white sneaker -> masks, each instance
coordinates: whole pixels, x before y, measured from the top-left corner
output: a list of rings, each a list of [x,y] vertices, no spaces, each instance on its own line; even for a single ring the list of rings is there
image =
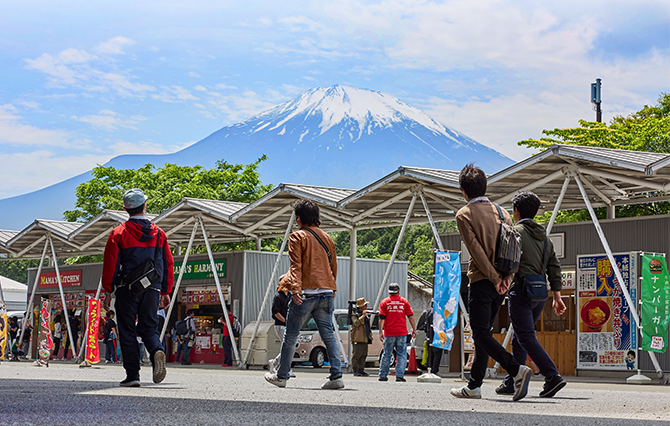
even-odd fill
[[[333,380],[329,380],[322,385],[321,388],[324,389],[340,389],[345,387],[344,382],[342,378],[340,378]]]
[[[524,365],[520,365],[519,370],[517,374],[514,378],[514,386],[515,392],[513,397],[513,401],[517,401],[525,397],[527,394],[529,382],[533,374],[532,369]]]
[[[474,389],[471,389],[466,385],[461,388],[452,388],[450,393],[454,396],[458,398],[481,399],[481,389],[482,388],[478,387]]]
[[[276,359],[270,359],[268,362],[268,368],[270,373],[272,374],[276,374],[277,372],[278,367]]]
[[[274,385],[278,387],[285,388],[287,380],[279,378],[276,374],[266,373],[264,377],[265,377],[265,380]]]
[[[294,370],[290,370],[289,375],[290,378],[295,378],[296,376],[294,372],[292,371]]]

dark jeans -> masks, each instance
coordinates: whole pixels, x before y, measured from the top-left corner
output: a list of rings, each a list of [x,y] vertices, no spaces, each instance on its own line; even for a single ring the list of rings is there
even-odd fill
[[[57,359],[59,358],[59,354],[61,343],[62,338],[53,337],[54,342],[54,346],[52,352],[52,357]]]
[[[443,352],[443,349],[438,347],[429,346],[428,366],[430,367],[430,372],[436,375],[439,371],[439,368]]]
[[[116,362],[118,361],[117,357],[117,353],[116,344],[114,340],[115,339],[108,339],[106,342],[106,360],[112,362]]]
[[[190,354],[192,349],[193,348],[188,346],[188,345],[191,340],[189,337],[183,337],[183,340],[181,344],[182,348],[182,357],[181,364],[187,364],[189,361]]]
[[[499,294],[491,281],[485,279],[470,284],[469,293],[469,307],[470,323],[475,343],[475,353],[471,373],[471,377],[468,386],[471,390],[480,387],[483,381],[490,356],[499,363],[511,376],[516,376],[519,369],[519,363],[502,346],[492,335],[492,324],[499,311],[504,296]]]
[[[509,314],[513,327],[513,338],[512,342],[514,359],[520,364],[525,364],[528,355],[538,367],[543,375],[548,378],[559,374],[555,365],[537,339],[535,331],[535,325],[543,311],[546,301],[530,301],[525,296],[523,287],[517,285],[509,291],[508,304]],[[505,383],[512,383],[512,378],[508,375],[505,379]]]
[[[232,345],[230,336],[223,336],[223,344],[224,356],[224,360],[223,364],[229,365],[233,365],[232,352]]]
[[[130,293],[127,287],[119,287],[116,291],[116,306],[120,345],[123,357],[123,365],[129,378],[139,378],[141,352],[136,336],[140,336],[148,351],[152,362],[155,352],[162,349],[159,337],[157,312],[160,296],[160,292],[151,288],[139,295],[135,296]],[[135,322],[137,317],[137,325]]]
[[[72,341],[73,340],[68,337],[65,344],[64,351],[64,358],[68,358],[67,357],[68,350],[72,349],[71,345]],[[74,358],[77,356],[77,352],[76,343],[75,341],[75,347],[72,352],[72,358]],[[72,332],[76,334],[78,333]]]
[[[363,373],[365,369],[365,365],[366,359],[368,352],[368,344],[364,342],[353,342],[352,364],[353,372],[356,373]]]

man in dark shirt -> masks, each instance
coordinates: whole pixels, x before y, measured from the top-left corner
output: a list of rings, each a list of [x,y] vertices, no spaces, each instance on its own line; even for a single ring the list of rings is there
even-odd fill
[[[115,339],[117,335],[116,327],[116,323],[113,319],[115,315],[114,311],[110,310],[106,312],[106,320],[104,328],[104,341],[106,344],[106,363],[112,363],[117,362],[117,352]]]

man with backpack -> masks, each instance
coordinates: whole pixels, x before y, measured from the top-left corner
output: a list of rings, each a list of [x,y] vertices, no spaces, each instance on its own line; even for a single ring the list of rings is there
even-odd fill
[[[226,305],[227,310],[230,323],[233,330],[233,337],[231,338],[225,319],[223,316],[219,318],[219,322],[223,325],[222,336],[223,343],[222,345],[224,352],[224,361],[222,364],[223,367],[229,367],[233,366],[232,349],[233,340],[235,337],[239,337],[240,329],[241,328],[238,319],[231,313],[229,305]]]
[[[505,294],[510,284],[511,274],[503,276],[496,268],[496,249],[499,239],[502,224],[512,225],[509,214],[494,203],[485,196],[487,184],[486,174],[481,170],[470,163],[461,170],[459,177],[459,185],[468,204],[457,212],[456,219],[461,238],[470,253],[470,259],[468,268],[469,288],[469,309],[470,323],[475,343],[475,352],[470,381],[465,387],[450,390],[452,395],[459,398],[481,398],[481,385],[485,376],[490,355],[510,374],[514,381],[514,401],[521,400],[527,393],[528,385],[533,372],[530,368],[521,364],[492,337],[492,323],[497,315]],[[504,221],[501,225],[501,215]]]
[[[302,325],[309,315],[313,317],[326,348],[330,365],[329,380],[322,385],[321,389],[339,389],[344,387],[341,370],[340,351],[333,327],[334,294],[336,290],[337,262],[334,242],[324,231],[319,228],[320,222],[318,205],[312,201],[301,199],[294,204],[294,211],[299,230],[290,235],[288,244],[289,248],[290,267],[289,271],[292,296],[287,313],[285,337],[282,344],[280,365],[277,374],[267,372],[264,377],[269,383],[282,388],[286,386],[298,336]]]
[[[195,337],[196,329],[194,319],[194,309],[187,310],[187,315],[185,319],[178,321],[175,325],[175,330],[177,335],[180,340],[176,361],[179,357],[179,352],[181,352],[181,365],[191,365],[189,359],[191,350]]]
[[[522,239],[522,252],[519,269],[510,286],[508,301],[509,316],[513,327],[513,357],[520,363],[524,363],[528,355],[538,367],[545,380],[543,390],[539,393],[540,397],[552,397],[567,384],[560,375],[555,365],[537,339],[535,332],[535,324],[542,313],[548,296],[546,281],[548,275],[553,297],[552,305],[556,315],[562,315],[566,309],[560,294],[562,286],[561,267],[552,243],[547,236],[545,228],[533,220],[541,204],[537,195],[529,191],[520,191],[512,200],[514,218],[516,223],[515,228],[520,234]],[[513,379],[508,374],[496,390],[497,394],[514,394]],[[539,294],[535,295],[531,288],[533,277],[537,277]]]
[[[169,306],[174,276],[173,271],[174,262],[166,234],[157,226],[145,217],[147,196],[139,189],[135,188],[125,192],[123,196],[124,208],[129,215],[129,219],[111,231],[105,249],[103,262],[102,285],[106,294],[102,305],[107,311],[110,307],[111,293],[115,292],[116,300],[115,305],[117,317],[120,343],[126,377],[119,385],[126,387],[140,387],[140,352],[137,337],[141,337],[149,352],[153,370],[153,383],[161,383],[166,375],[166,356],[160,342],[157,313],[159,304]]]
[[[103,330],[104,330],[103,338],[106,345],[106,363],[114,363],[118,361],[117,357],[116,334],[117,336],[116,328],[116,324],[114,320],[115,314],[113,310],[108,310],[105,315],[106,319]]]

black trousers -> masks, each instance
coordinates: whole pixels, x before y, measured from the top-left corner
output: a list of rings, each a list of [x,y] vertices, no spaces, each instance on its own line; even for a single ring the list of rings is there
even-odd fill
[[[130,293],[127,287],[119,287],[116,291],[116,312],[121,350],[123,358],[123,365],[128,378],[139,378],[140,364],[140,352],[137,336],[141,337],[153,363],[153,358],[156,351],[163,350],[159,338],[157,312],[161,293],[151,288],[139,295],[135,296]]]
[[[475,343],[475,353],[471,373],[471,378],[468,386],[471,390],[480,387],[483,381],[490,356],[495,360],[512,376],[516,376],[519,369],[519,364],[510,353],[505,350],[492,336],[492,324],[504,299],[504,295],[499,295],[492,282],[486,279],[470,283],[469,296],[469,308],[470,322]]]
[[[223,336],[223,344],[224,356],[224,360],[223,364],[228,365],[233,365],[232,348],[232,342],[230,336]]]
[[[356,373],[360,373],[364,372],[365,368],[365,362],[367,357],[369,344],[361,342],[353,342],[352,364],[353,372]]]
[[[443,348],[436,348],[432,346],[429,346],[428,366],[430,367],[430,372],[436,375],[439,371],[439,368],[443,352]]]

